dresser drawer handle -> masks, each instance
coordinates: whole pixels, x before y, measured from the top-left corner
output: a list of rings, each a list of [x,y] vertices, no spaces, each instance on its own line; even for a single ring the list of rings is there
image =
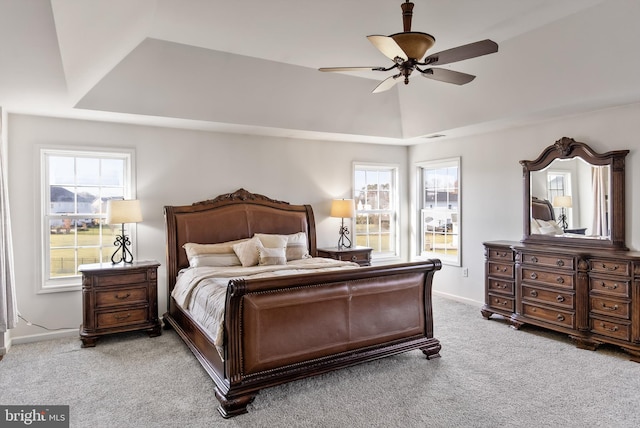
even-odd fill
[[[530,278],[535,280],[535,279],[539,278],[538,277],[537,273],[533,272],[530,274]]]
[[[557,283],[562,284],[565,282],[563,277],[559,276],[556,279]]]
[[[613,305],[614,306],[609,306],[605,303],[601,303],[602,307],[602,309],[610,311],[617,311],[619,307],[618,306],[617,304]]]
[[[537,263],[538,261],[537,257],[533,256],[530,259],[531,262],[533,263]]]
[[[565,301],[565,298],[563,296],[559,295],[556,297],[556,301],[559,303],[561,303]]]
[[[558,259],[556,263],[557,266],[559,267],[563,267],[565,263],[564,262],[563,260],[559,259]]]
[[[506,306],[508,302],[505,300],[502,301],[497,298],[496,297],[495,302],[497,305]]]
[[[119,321],[125,320],[126,319],[132,316],[130,315],[132,314],[128,313],[125,315],[114,315],[114,318]]]
[[[126,299],[132,295],[129,293],[124,294],[126,295],[120,295],[116,293],[115,296],[116,299],[122,300]]]
[[[601,281],[600,286],[609,290],[614,290],[618,288],[618,285],[619,284],[615,283],[611,286],[606,285],[603,281],[602,283]]]
[[[507,252],[503,252],[501,253],[497,251],[495,253],[498,257],[503,258],[507,256]]]
[[[558,321],[564,321],[565,319],[564,315],[560,314],[557,314],[557,317],[556,317]]]
[[[616,332],[618,331],[618,327],[617,326],[611,327],[607,327],[607,325],[605,323],[601,322],[599,326],[605,330],[612,332]]]
[[[507,289],[507,284],[505,283],[495,283],[495,287],[501,289]]]
[[[609,271],[614,271],[618,269],[619,267],[618,265],[614,265],[610,267],[603,263],[602,264],[602,268]]]
[[[538,292],[536,290],[532,290],[531,289],[530,294],[532,297],[536,297],[538,296]]]
[[[503,272],[501,273],[506,273],[508,269],[506,268],[508,267],[503,267],[501,268],[500,266],[496,266],[496,271]]]

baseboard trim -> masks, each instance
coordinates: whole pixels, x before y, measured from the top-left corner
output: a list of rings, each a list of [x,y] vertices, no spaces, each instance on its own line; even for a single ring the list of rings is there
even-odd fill
[[[37,334],[25,336],[16,337],[12,337],[10,342],[13,345],[36,342],[39,341],[70,337],[76,336],[79,337],[79,329],[71,329],[67,330],[63,330],[52,332],[48,332]]]
[[[438,295],[446,298],[458,301],[462,303],[463,303],[475,306],[481,306],[485,303],[479,302],[472,299],[462,297],[457,295],[446,293],[440,291],[432,290],[433,295]]]

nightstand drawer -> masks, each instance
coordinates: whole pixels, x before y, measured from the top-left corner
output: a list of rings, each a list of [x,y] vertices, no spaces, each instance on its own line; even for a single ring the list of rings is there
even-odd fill
[[[366,247],[353,247],[351,248],[346,248],[342,249],[334,248],[321,248],[317,249],[317,257],[331,258],[337,260],[355,262],[362,266],[370,266],[372,248]]]
[[[98,276],[94,277],[94,286],[102,286],[125,285],[129,285],[137,283],[142,283],[148,280],[146,272],[134,272],[124,275],[110,275]]]
[[[96,323],[98,329],[121,326],[146,322],[148,313],[148,309],[145,307],[141,308],[131,309],[114,312],[98,312]]]
[[[143,284],[138,287],[134,287],[120,288],[96,292],[96,307],[98,308],[123,305],[129,305],[139,303],[147,303],[147,288],[146,284]]]

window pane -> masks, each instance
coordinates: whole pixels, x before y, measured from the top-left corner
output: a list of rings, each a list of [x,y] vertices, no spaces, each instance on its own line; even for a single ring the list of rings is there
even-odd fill
[[[100,159],[96,158],[85,158],[79,157],[76,161],[77,174],[76,181],[79,185],[81,183],[87,185],[96,185],[100,184]]]
[[[48,156],[49,184],[54,185],[71,185],[75,184],[74,178],[75,164],[75,160],[73,157],[63,156]]]

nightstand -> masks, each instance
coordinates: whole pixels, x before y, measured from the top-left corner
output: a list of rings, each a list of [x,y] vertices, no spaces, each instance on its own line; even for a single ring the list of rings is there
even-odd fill
[[[362,266],[371,266],[371,256],[372,248],[360,246],[349,248],[342,248],[340,249],[336,247],[330,248],[317,248],[317,256],[320,257],[330,258],[338,260],[355,262]]]
[[[78,270],[82,273],[82,289],[83,323],[80,327],[80,338],[82,342],[82,347],[94,347],[99,336],[115,333],[140,330],[146,331],[150,337],[161,335],[161,327],[157,312],[157,269],[160,264],[156,261],[139,261],[129,264],[118,264],[102,263],[81,265]]]

